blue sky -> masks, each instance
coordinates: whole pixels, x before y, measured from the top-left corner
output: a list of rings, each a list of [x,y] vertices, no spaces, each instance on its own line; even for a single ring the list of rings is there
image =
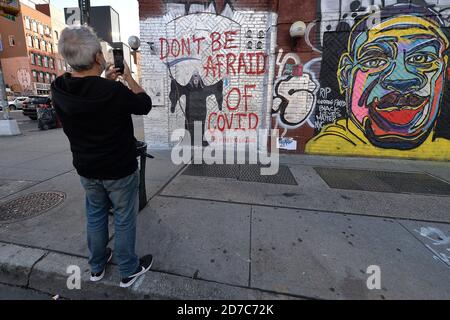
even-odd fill
[[[121,37],[123,42],[127,43],[129,36],[134,35],[139,35],[139,27],[138,0],[91,0],[91,6],[103,6],[107,5],[112,7],[118,12],[120,16],[121,30]],[[78,7],[78,0],[51,0],[51,4],[62,10],[67,7]]]

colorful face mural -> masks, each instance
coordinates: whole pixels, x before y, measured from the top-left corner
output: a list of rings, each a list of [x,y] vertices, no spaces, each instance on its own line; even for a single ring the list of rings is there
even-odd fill
[[[391,17],[373,28],[361,33],[354,39],[350,37],[349,52],[342,56],[339,67],[338,76],[342,93],[346,95],[350,118],[364,134],[373,145],[383,148],[412,149],[422,144],[428,137],[435,125],[442,101],[448,58],[445,53],[449,46],[449,41],[436,22],[414,15]],[[363,20],[353,29],[355,30],[367,20]]]

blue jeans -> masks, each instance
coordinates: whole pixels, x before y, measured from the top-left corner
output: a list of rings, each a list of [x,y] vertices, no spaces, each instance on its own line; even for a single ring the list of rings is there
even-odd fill
[[[109,210],[112,206],[114,213],[115,235],[115,261],[119,266],[121,277],[126,278],[134,274],[139,265],[139,260],[135,252],[136,234],[136,221],[139,208],[138,192],[139,186],[139,170],[133,174],[120,180],[103,180],[87,179],[81,176],[81,182],[86,192],[87,232],[88,247],[90,252],[89,264],[93,273],[99,273],[103,271],[106,265],[108,257],[106,251],[109,240],[108,222]]]

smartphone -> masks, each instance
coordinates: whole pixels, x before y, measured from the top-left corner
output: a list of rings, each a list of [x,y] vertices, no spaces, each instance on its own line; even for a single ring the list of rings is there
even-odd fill
[[[120,69],[119,72],[119,73],[123,74],[124,72],[125,67],[124,64],[124,54],[122,49],[115,49],[113,50],[114,62],[115,68]]]

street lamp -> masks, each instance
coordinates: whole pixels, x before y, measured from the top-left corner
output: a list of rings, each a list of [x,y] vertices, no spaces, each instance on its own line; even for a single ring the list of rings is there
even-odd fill
[[[296,51],[296,50],[298,39],[304,36],[305,36],[306,31],[307,27],[304,21],[297,21],[293,23],[290,28],[290,35],[292,39],[292,51]]]
[[[139,37],[135,36],[130,36],[128,40],[128,44],[133,51],[132,53],[134,60],[134,64],[137,64],[137,53],[140,51],[138,51],[141,45],[141,41],[140,41]]]

